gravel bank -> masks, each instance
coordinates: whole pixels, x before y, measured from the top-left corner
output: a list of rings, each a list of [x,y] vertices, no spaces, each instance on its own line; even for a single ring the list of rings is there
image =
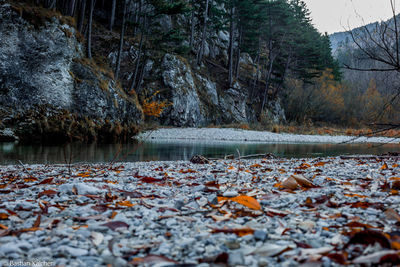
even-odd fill
[[[185,263],[189,266],[210,266],[217,263],[232,266],[296,266],[306,262],[315,266],[336,266],[348,263],[352,264],[394,262],[400,261],[398,254],[400,236],[396,231],[400,223],[400,199],[398,195],[400,171],[397,158],[381,160],[373,158],[343,160],[339,158],[320,159],[264,159],[244,161],[217,161],[204,165],[197,165],[186,162],[127,163],[110,167],[106,165],[45,166],[41,165],[2,167],[0,171],[1,182],[0,187],[0,265],[6,266],[16,262],[37,260],[61,266],[125,266],[129,265],[152,266],[174,266]]]
[[[346,136],[332,136],[310,135],[281,134],[269,132],[244,130],[229,128],[165,128],[143,133],[138,136],[139,139],[144,139],[148,138],[152,139],[169,140],[199,140],[222,141],[249,142],[263,142],[286,143],[341,143],[345,142],[356,143],[399,143],[399,139],[380,137],[373,137],[369,138],[363,137],[357,138]]]

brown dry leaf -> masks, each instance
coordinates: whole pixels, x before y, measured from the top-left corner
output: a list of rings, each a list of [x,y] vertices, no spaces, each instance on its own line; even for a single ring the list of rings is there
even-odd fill
[[[48,178],[38,183],[38,185],[48,184],[52,183],[52,182],[54,178]]]
[[[373,245],[376,243],[380,244],[382,248],[386,248],[389,249],[391,248],[391,244],[387,237],[381,232],[373,230],[368,229],[358,232],[352,236],[348,242],[345,247],[347,247],[351,244]]]
[[[123,228],[121,227],[127,228],[130,226],[126,223],[121,221],[111,221],[113,222],[109,222],[101,225],[101,226],[105,226],[110,228],[110,229],[114,231],[118,228]]]
[[[261,206],[258,201],[254,198],[249,196],[243,195],[235,197],[230,198],[228,197],[218,197],[218,202],[226,200],[228,200],[236,202],[251,209],[256,210],[261,210]]]
[[[41,215],[39,214],[36,220],[33,225],[33,228],[39,228],[41,223]]]
[[[357,258],[352,261],[353,264],[362,265],[368,265],[368,266],[377,264],[382,265],[385,263],[391,264],[387,266],[395,266],[395,265],[400,263],[400,259],[398,253],[397,255],[397,251],[391,250],[387,250],[385,251],[381,251],[373,253],[368,255],[364,255]]]
[[[57,191],[53,190],[47,190],[43,191],[38,194],[38,198],[40,198],[40,197],[45,195],[48,196],[54,195],[58,193]]]
[[[0,220],[7,220],[9,217],[9,215],[5,213],[0,213]]]
[[[280,184],[280,188],[285,189],[295,190],[299,188],[299,185],[295,178],[292,176],[286,179]]]
[[[2,224],[0,224],[0,229],[7,230],[8,228],[8,227]]]
[[[308,188],[312,188],[316,186],[314,184],[305,177],[302,175],[292,175],[291,177],[296,180],[297,183],[302,187]]]
[[[385,212],[385,214],[388,220],[398,220],[396,221],[400,222],[400,216],[394,209],[390,208],[388,208]]]
[[[252,234],[254,233],[254,229],[252,229],[247,227],[245,228],[228,229],[226,228],[221,229],[219,228],[214,228],[212,229],[212,233],[233,233],[241,237]]]
[[[303,169],[301,170],[307,169],[311,167],[311,165],[307,163],[303,163],[298,167],[295,169]]]
[[[164,263],[178,264],[179,263],[171,259],[167,258],[163,256],[153,255],[147,255],[149,256],[133,258],[133,260],[129,262],[131,263],[129,264],[136,265],[146,265],[152,266],[157,264]]]

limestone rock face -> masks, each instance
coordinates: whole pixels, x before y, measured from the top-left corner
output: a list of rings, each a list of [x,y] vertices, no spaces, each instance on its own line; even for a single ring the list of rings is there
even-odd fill
[[[161,67],[163,71],[162,76],[164,84],[168,87],[172,95],[171,99],[172,103],[170,110],[167,114],[165,121],[169,124],[177,126],[201,126],[204,122],[204,118],[201,113],[200,104],[200,100],[196,88],[193,75],[191,69],[183,59],[171,54],[165,54]]]
[[[84,58],[81,46],[75,36],[75,28],[65,25],[55,18],[50,19],[43,25],[33,25],[20,16],[10,5],[0,0],[0,118],[2,122],[0,127],[15,128],[30,128],[25,125],[33,125],[29,134],[44,135],[43,127],[38,126],[38,121],[27,117],[27,113],[39,115],[41,119],[46,120],[50,117],[46,115],[60,112],[71,115],[75,120],[94,121],[94,131],[98,130],[106,124],[135,125],[142,121],[142,112],[135,96],[128,96],[112,82],[111,78],[106,75],[106,71],[100,69],[91,61]],[[16,131],[19,135],[24,135],[21,131]],[[22,123],[25,127],[20,127]],[[60,131],[65,129],[60,127]]]

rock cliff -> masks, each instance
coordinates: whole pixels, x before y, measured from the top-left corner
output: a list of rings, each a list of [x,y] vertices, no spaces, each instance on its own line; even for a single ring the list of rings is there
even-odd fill
[[[126,137],[134,134],[136,127],[142,120],[143,115],[135,95],[127,96],[112,79],[112,75],[105,69],[100,68],[94,62],[84,58],[81,45],[77,38],[77,33],[73,27],[64,23],[56,15],[44,17],[48,14],[40,14],[41,9],[27,10],[20,6],[13,6],[0,0],[0,129],[7,129],[7,133],[14,131],[15,135],[24,140],[35,140],[42,141],[49,138],[58,141],[71,139],[88,140],[97,140]],[[32,19],[32,15],[41,16],[41,23]]]

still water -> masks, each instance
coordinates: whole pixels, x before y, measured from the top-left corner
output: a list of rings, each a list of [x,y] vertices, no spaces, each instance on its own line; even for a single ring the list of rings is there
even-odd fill
[[[64,146],[30,145],[17,144],[13,143],[0,143],[0,164],[16,164],[20,161],[27,164],[36,164],[69,163],[67,162],[76,163],[80,162],[95,163],[117,161],[131,162],[136,161],[156,161],[179,160],[188,160],[194,155],[200,154],[212,158],[222,158],[226,155],[235,154],[239,151],[241,155],[273,153],[277,156],[289,158],[298,157],[318,157],[363,154],[372,154],[377,155],[389,152],[400,152],[400,144],[371,145],[365,144],[319,144],[247,143],[217,142],[193,141],[194,142],[182,141],[149,141],[141,144],[133,143],[119,145],[121,144],[87,144],[75,143]]]

